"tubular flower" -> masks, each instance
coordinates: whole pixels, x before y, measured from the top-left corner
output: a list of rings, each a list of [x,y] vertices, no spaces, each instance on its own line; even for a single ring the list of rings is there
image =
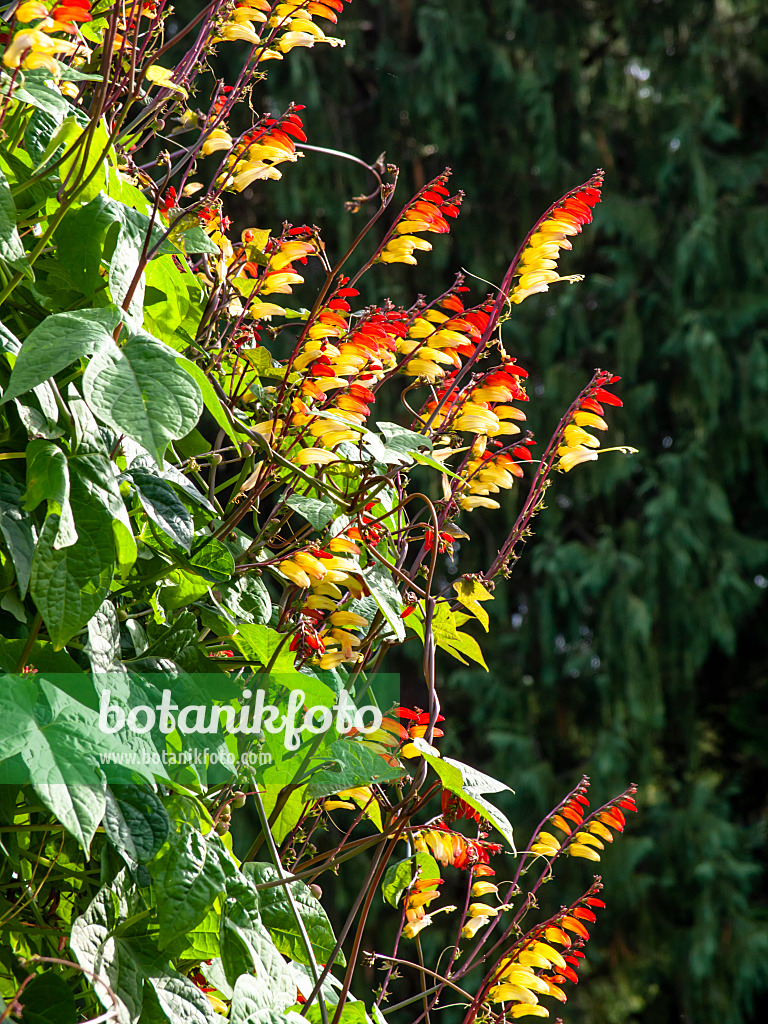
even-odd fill
[[[564,472],[570,471],[575,465],[587,461],[596,461],[600,453],[600,439],[586,429],[604,431],[608,429],[608,425],[603,418],[603,405],[622,406],[622,401],[606,389],[606,385],[618,382],[621,378],[599,370],[583,395],[578,407],[564,427],[560,444],[557,450],[559,458],[556,468]],[[613,447],[601,451],[620,451],[626,454],[634,453],[636,449],[625,447]]]
[[[408,708],[398,707],[390,713],[411,723],[401,734],[404,739],[411,741],[416,738],[423,739],[428,732],[430,719],[430,713],[417,708],[413,710]],[[421,752],[410,742],[406,742],[402,748],[401,755],[406,757],[419,756]],[[435,726],[432,731],[432,738],[437,739],[444,735],[443,731]],[[431,746],[430,751],[439,757],[439,751]],[[444,721],[443,715],[437,715],[436,722]]]
[[[586,183],[568,193],[544,214],[537,223],[519,259],[516,270],[518,281],[510,296],[511,302],[520,303],[531,294],[547,291],[551,283],[562,280],[567,281],[581,280],[580,276],[560,277],[556,268],[560,250],[573,248],[567,236],[580,233],[584,224],[590,223],[592,219],[592,209],[600,200],[600,192],[603,181],[603,172],[599,169]]]
[[[353,426],[362,426],[368,417],[376,395],[371,389],[393,364],[397,338],[405,332],[405,313],[401,310],[384,310],[375,308],[367,312],[350,328],[350,298],[358,294],[356,290],[346,287],[346,279],[342,279],[340,287],[307,325],[304,343],[292,366],[302,374],[301,393],[302,401],[315,403],[312,408],[297,409],[292,421],[295,426],[306,426],[317,446],[332,448],[344,441],[355,441],[360,436]],[[324,416],[317,417],[313,408],[322,409]],[[365,540],[374,540],[372,535]]]
[[[447,219],[457,217],[463,196],[461,192],[452,198],[445,185],[450,173],[447,169],[418,193],[414,200],[403,210],[399,219],[389,233],[384,246],[378,258],[381,262],[388,263],[400,262],[414,265],[418,262],[413,254],[415,250],[428,251],[433,247],[425,240],[417,237],[418,233],[428,232],[447,233],[450,229]]]

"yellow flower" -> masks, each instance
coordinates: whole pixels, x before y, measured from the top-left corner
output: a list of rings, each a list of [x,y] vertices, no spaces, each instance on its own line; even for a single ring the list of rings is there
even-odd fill
[[[367,628],[369,624],[368,619],[350,611],[339,611],[334,613],[330,617],[330,622],[334,625],[342,627],[347,626],[359,629]],[[333,559],[329,561],[341,561]]]
[[[202,148],[202,154],[207,155],[217,151],[231,149],[233,139],[224,129],[216,128],[209,133],[204,142]]]
[[[486,895],[490,893],[497,894],[498,892],[498,887],[493,883],[486,881],[477,881],[472,887],[471,893],[473,897],[478,897]]]
[[[572,447],[562,446],[558,450],[560,458],[557,468],[564,472],[568,472],[576,465],[588,461],[596,461],[598,458],[598,452],[582,445],[576,445]]]
[[[494,916],[497,916],[498,912],[497,908],[492,907],[489,905],[481,903],[472,903],[467,910],[470,917],[477,917],[479,916],[487,918]]]
[[[311,582],[310,578],[306,571],[294,561],[290,560],[283,560],[279,565],[280,572],[298,586],[302,588],[308,588]]]
[[[487,917],[478,916],[472,918],[466,923],[462,929],[462,936],[469,939],[473,938],[477,931],[481,929],[484,925],[488,923],[490,919]]]
[[[433,248],[431,243],[412,235],[403,235],[391,238],[380,255],[381,262],[390,263],[398,262],[415,265],[417,261],[413,255],[414,250],[429,251]]]

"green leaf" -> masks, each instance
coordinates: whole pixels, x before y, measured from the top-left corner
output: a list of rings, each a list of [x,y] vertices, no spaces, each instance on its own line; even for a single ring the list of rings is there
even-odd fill
[[[140,786],[130,783],[106,790],[106,808],[103,823],[107,838],[131,867],[149,862],[166,842],[170,833],[170,819],[159,797],[147,786]]]
[[[509,844],[514,852],[515,848],[512,825],[504,814],[479,795],[479,790],[471,786],[471,774],[469,786],[465,784],[462,770],[465,766],[458,762],[450,762],[425,750],[426,745],[420,738],[412,741],[420,750],[422,756],[435,770],[445,789],[459,797],[477,811],[494,826]]]
[[[415,878],[430,879],[437,879],[441,876],[438,864],[432,856],[423,852],[419,852],[408,858],[404,859],[389,867],[384,876],[381,887],[383,900],[396,908],[403,894]],[[436,882],[433,888],[438,887]]]
[[[480,664],[488,671],[479,645],[474,638],[457,630],[456,613],[452,612],[447,603],[441,603],[437,605],[433,619],[433,633],[437,646],[445,650],[462,663],[467,663],[461,655],[465,655]]]
[[[376,782],[392,781],[403,776],[404,770],[399,767],[393,767],[379,754],[369,749],[363,742],[341,739],[328,746],[325,757],[336,762],[336,768],[321,770],[313,775],[305,790],[307,799],[321,799],[343,790]]]
[[[51,441],[37,439],[29,442],[27,449],[27,489],[25,493],[24,510],[33,512],[44,499],[47,503],[46,522],[52,515],[57,517],[57,531],[52,541],[55,550],[73,546],[77,541],[78,536],[69,499],[70,493],[70,478],[68,462],[63,451]]]
[[[258,909],[262,920],[279,951],[298,963],[309,964],[309,959],[286,893],[286,886],[279,885],[258,890]],[[336,938],[323,907],[303,881],[298,880],[290,883],[290,890],[318,963],[327,963],[336,944]],[[249,862],[243,866],[243,873],[257,884],[275,881],[280,877],[274,864]],[[340,950],[334,963],[345,966],[346,960]]]
[[[337,514],[337,506],[331,501],[324,501],[307,497],[303,495],[294,494],[287,498],[285,503],[288,507],[302,515],[315,529],[322,530]]]
[[[219,1019],[214,1014],[207,998],[188,978],[174,970],[144,931],[135,932],[120,930],[127,919],[142,914],[146,908],[134,887],[127,884],[126,871],[121,871],[108,885],[101,889],[83,914],[73,922],[69,944],[76,959],[87,970],[95,973],[102,982],[93,984],[93,991],[105,1009],[112,1010],[117,1005],[119,1024],[137,1024],[139,1019],[177,1024],[214,1024]],[[142,1015],[142,1009],[147,1011],[148,1017]]]
[[[457,592],[458,601],[466,607],[482,624],[487,633],[489,628],[489,616],[479,602],[493,600],[493,596],[478,579],[463,578],[451,584]]]
[[[32,390],[37,385],[58,373],[80,358],[91,356],[101,348],[113,345],[112,333],[120,321],[119,313],[112,306],[103,309],[81,310],[75,312],[53,314],[32,330],[23,343],[2,400],[3,402]]]
[[[253,624],[265,624],[269,622],[272,610],[272,603],[268,590],[260,578],[252,572],[230,583],[221,584],[218,588],[221,602],[225,608],[246,623]]]
[[[23,493],[21,486],[6,472],[0,470],[0,530],[14,566],[20,596],[22,600],[27,591],[30,577],[32,561],[37,540],[37,534],[32,517],[21,508]]]
[[[264,1002],[263,1009],[282,1009],[295,1001],[295,983],[273,939],[261,919],[256,894],[249,885],[240,882],[229,888],[222,912],[220,942],[222,963],[228,983],[234,987],[241,975],[255,972],[257,981],[264,983],[260,988]]]
[[[278,648],[282,648],[272,669],[276,672],[292,672],[294,668],[295,656],[289,649],[290,638],[286,634],[280,633],[266,625],[244,624],[239,627],[235,638],[235,642],[245,657],[250,661],[264,666],[268,665]]]
[[[97,773],[91,759],[95,713],[73,703],[67,713],[59,715],[48,725],[38,726],[21,755],[29,771],[31,785],[40,800],[81,845],[87,854],[95,832],[103,817],[106,805],[104,781]]]
[[[109,168],[107,159],[109,136],[102,121],[90,128],[88,136],[83,140],[84,144],[75,147],[67,145],[67,154],[58,169],[58,174],[67,189],[77,188],[76,197],[79,202],[87,203],[101,194],[106,185]],[[81,136],[85,134],[85,126],[79,130]]]
[[[135,485],[142,507],[151,520],[159,526],[161,530],[177,544],[189,552],[194,536],[194,522],[191,514],[171,486],[153,472],[139,467],[133,467],[125,474]]]
[[[74,994],[68,984],[60,975],[48,970],[34,978],[24,990],[20,1000],[24,1024],[75,1024],[77,1016]]]
[[[109,514],[112,522],[112,529],[118,561],[124,572],[132,566],[137,556],[137,545],[133,533],[132,524],[122,496],[114,470],[114,463],[109,460],[106,453],[98,452],[84,452],[71,457],[69,461],[71,477],[75,477],[96,503]]]
[[[195,572],[204,579],[210,582],[228,582],[234,574],[235,568],[234,558],[227,546],[220,541],[213,539],[205,542],[204,546],[195,553],[190,560],[190,566],[194,567]]]
[[[225,433],[233,443],[239,455],[240,453],[241,438],[233,427],[230,418],[226,415],[219,398],[204,371],[193,362],[183,357],[177,357],[177,364],[185,370],[193,379],[200,389],[205,407],[213,417],[217,424]]]
[[[96,352],[85,371],[83,385],[85,397],[97,418],[118,432],[126,434],[152,454],[162,469],[164,451],[170,441],[184,436],[196,425],[203,407],[199,389],[186,372],[176,365],[175,353],[150,335],[142,334],[133,337],[122,350],[115,343]]]
[[[375,565],[364,570],[364,579],[378,607],[398,639],[402,641],[405,637],[405,625],[400,613],[405,606],[394,580],[382,567]]]
[[[45,84],[46,78],[50,81],[50,73],[44,71],[41,77],[36,71],[26,71],[22,77],[23,85],[18,85],[13,91],[13,98],[19,101],[48,112],[61,120],[73,109],[61,94]]]
[[[462,776],[463,784],[466,792],[476,795],[487,793],[496,793],[504,791],[514,792],[508,785],[479,771],[471,766],[454,759],[444,757],[443,761],[459,770]]]
[[[364,1004],[361,1000],[356,1000],[351,998],[344,1006],[339,1017],[339,1024],[371,1024],[367,1016]],[[322,1013],[319,1004],[313,1002],[306,1014],[306,1019],[312,1024],[322,1024]],[[338,1000],[330,1005],[326,1004],[326,1008],[329,1012],[329,1021],[334,1020],[335,1010],[338,1004]]]
[[[0,321],[0,354],[12,354],[17,356],[21,348],[21,341]]]
[[[286,998],[284,989],[271,990],[271,980],[267,972],[257,972],[255,977],[248,974],[241,975],[235,983],[229,1018],[230,1024],[293,1024],[297,1015],[292,1014],[286,1015],[279,1011],[295,1003],[296,993],[296,984],[292,981],[292,995]]]
[[[214,1014],[211,1004],[204,993],[188,978],[176,972],[147,970],[147,977],[163,1012],[170,1024],[213,1024],[222,1019]]]
[[[31,741],[37,728],[34,716],[34,708],[37,697],[37,689],[31,680],[12,676],[3,676],[0,688],[0,762],[7,759],[22,751]]]
[[[224,873],[214,849],[197,830],[183,824],[181,831],[172,833],[155,859],[148,864],[156,897],[159,930],[158,945],[162,949],[194,928],[203,918],[218,894],[226,889]]]
[[[101,507],[93,503],[86,489],[75,478],[70,500],[79,540],[72,547],[56,550],[53,543],[58,533],[58,516],[49,516],[41,531],[31,568],[30,591],[41,614],[55,648],[60,649],[83,628],[100,606],[109,588],[114,571],[115,555],[111,520]]]
[[[403,454],[411,454],[423,448],[432,451],[432,440],[426,436],[403,427],[395,423],[379,421],[377,425],[385,438],[387,447]]]
[[[32,269],[28,262],[25,250],[18,232],[17,223],[17,213],[10,187],[4,174],[0,169],[0,259],[16,270],[20,270],[28,277],[34,279]]]
[[[186,255],[201,254],[206,254],[218,255],[221,251],[219,247],[208,235],[200,225],[195,225],[179,234],[173,233],[173,240],[182,250]]]

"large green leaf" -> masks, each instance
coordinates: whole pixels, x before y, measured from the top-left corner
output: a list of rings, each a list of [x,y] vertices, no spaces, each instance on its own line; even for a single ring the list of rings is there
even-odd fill
[[[287,506],[300,514],[317,530],[322,530],[337,515],[337,508],[334,502],[315,499],[303,495],[293,494],[284,501]]]
[[[266,624],[270,619],[272,608],[272,603],[268,590],[260,578],[253,573],[249,573],[230,583],[225,583],[218,587],[221,602],[225,608],[246,623],[253,624]]]
[[[74,992],[60,975],[49,970],[37,976],[25,987],[21,1000],[23,1024],[75,1024],[77,1017]]]
[[[286,1000],[282,989],[272,990],[270,976],[267,972],[258,973],[254,976],[245,973],[239,977],[235,983],[229,1019],[231,1024],[293,1024],[304,1019],[293,1013],[285,1014],[280,1012],[295,1002],[296,986],[293,981],[292,996]]]
[[[27,741],[21,755],[28,770],[32,787],[41,801],[80,844],[87,855],[95,831],[102,819],[105,809],[105,781],[97,772],[93,755],[94,743],[96,739],[97,715],[82,705],[72,702],[50,721],[39,723],[36,718],[27,731]]]
[[[108,839],[130,866],[150,861],[166,841],[170,832],[170,819],[160,799],[149,787],[126,783],[107,790],[104,828]]]
[[[112,299],[116,306],[122,306],[136,273],[147,236],[150,235],[148,251],[161,241],[164,231],[162,223],[157,221],[150,229],[150,219],[146,215],[100,192],[85,206],[70,210],[63,219],[56,232],[55,239],[60,251],[66,252],[69,272],[73,283],[87,296],[92,296],[101,283],[100,271],[104,262],[108,263],[108,281]],[[143,275],[134,293],[127,315],[132,326],[137,329],[141,327],[143,319],[144,282]],[[178,252],[169,242],[162,242],[158,253]]]
[[[158,944],[163,948],[193,929],[203,918],[218,894],[226,889],[225,875],[219,859],[214,849],[197,830],[184,825],[180,831],[172,833],[154,860],[148,865],[156,898],[159,929]]]
[[[56,516],[57,530],[52,543],[56,550],[74,545],[77,541],[78,537],[70,501],[70,474],[66,455],[57,445],[48,440],[36,439],[29,442],[27,449],[27,489],[25,493],[24,510],[33,512],[44,499],[47,504],[47,517]]]
[[[323,769],[313,775],[305,790],[307,798],[320,799],[347,789],[376,782],[390,781],[401,777],[404,773],[402,768],[392,766],[379,754],[369,749],[364,743],[353,740],[338,740],[327,747],[326,756],[336,762],[334,769]]]
[[[0,761],[10,758],[23,750],[31,742],[37,728],[34,712],[37,695],[37,688],[31,680],[15,676],[2,676],[0,683]]]
[[[84,374],[83,385],[85,396],[97,418],[118,432],[126,434],[152,454],[162,468],[164,453],[170,441],[182,437],[196,425],[202,410],[202,399],[198,387],[187,373],[177,365],[174,352],[149,334],[134,335],[122,350],[115,343],[95,353]]]
[[[263,922],[279,951],[299,963],[308,964],[309,959],[286,893],[286,886],[277,885],[258,890],[258,910]],[[298,880],[290,883],[290,891],[308,936],[317,962],[326,964],[336,944],[334,933],[323,907],[303,881]],[[275,881],[280,877],[274,864],[249,862],[243,866],[244,873],[256,884]],[[340,950],[334,962],[342,966],[347,962]]]
[[[0,259],[16,270],[22,270],[28,278],[34,276],[18,232],[17,223],[17,213],[10,187],[4,174],[0,169]]]
[[[213,417],[217,424],[229,437],[239,454],[242,437],[233,427],[231,419],[226,414],[219,398],[203,369],[189,359],[182,357],[177,357],[177,363],[194,379],[201,391],[205,407]]]
[[[450,762],[430,753],[428,746],[422,739],[414,739],[413,743],[420,751],[421,756],[432,766],[440,779],[444,788],[459,797],[493,825],[510,845],[514,852],[515,848],[512,825],[503,813],[493,806],[480,795],[479,789],[489,783],[478,782],[477,775],[482,773],[474,773],[471,769],[467,772],[468,784],[465,782],[462,770],[466,767],[459,762]],[[497,785],[494,780],[487,780]],[[483,775],[484,780],[489,778]]]
[[[234,574],[235,568],[234,558],[228,547],[223,543],[215,539],[209,539],[192,557],[189,563],[197,574],[209,582],[228,582]]]
[[[468,634],[458,631],[456,613],[452,612],[447,603],[442,602],[437,605],[433,620],[433,633],[437,646],[445,650],[462,663],[467,664],[462,654],[480,664],[488,671],[481,649],[477,641]],[[466,621],[467,617],[463,617],[461,621]]]
[[[295,1001],[295,983],[270,933],[262,922],[255,892],[245,882],[238,882],[229,887],[221,918],[220,946],[222,963],[228,983],[234,987],[240,975],[254,972],[264,999],[264,1008],[282,1009]]]
[[[58,533],[58,516],[48,516],[40,535],[31,567],[30,590],[56,649],[60,649],[85,626],[101,604],[112,580],[115,558],[111,519],[104,509],[92,501],[86,488],[74,478],[70,500],[79,540],[72,547],[56,550],[52,544]]]
[[[97,975],[93,991],[107,1011],[117,1007],[119,1024],[137,1024],[138,1020],[166,1021],[176,1024],[214,1024],[217,1020],[205,995],[187,978],[173,969],[144,931],[135,932],[120,930],[119,926],[129,918],[141,914],[146,909],[135,888],[128,885],[126,871],[121,871],[116,878],[98,892],[84,913],[73,922],[69,946],[80,965]],[[141,1016],[144,1008],[149,1016]]]
[[[0,529],[15,569],[18,587],[21,599],[25,596],[29,582],[37,535],[33,519],[21,506],[23,491],[20,485],[6,472],[0,470]]]
[[[2,398],[3,402],[29,391],[82,357],[92,356],[99,348],[112,344],[112,333],[120,321],[119,313],[112,307],[80,311],[52,314],[32,330],[23,343],[12,372],[8,387]]]
[[[151,470],[137,466],[131,468],[125,475],[133,482],[144,510],[151,520],[159,526],[162,531],[185,550],[189,552],[194,536],[194,524],[192,515],[178,496],[172,486]]]
[[[398,639],[402,641],[405,637],[405,626],[401,614],[404,604],[402,597],[392,576],[378,566],[375,565],[366,569],[364,575],[365,581],[374,600]]]
[[[234,640],[247,660],[266,667],[280,649],[272,668],[276,672],[286,671],[291,672],[294,668],[295,656],[289,649],[289,638],[266,625],[244,624],[239,627]]]

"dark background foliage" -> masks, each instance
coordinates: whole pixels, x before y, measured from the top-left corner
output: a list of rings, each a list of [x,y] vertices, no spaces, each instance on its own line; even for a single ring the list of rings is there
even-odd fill
[[[604,167],[607,185],[593,225],[561,261],[562,273],[586,272],[587,281],[528,299],[505,327],[505,344],[531,372],[530,419],[542,440],[596,365],[621,373],[625,410],[611,416],[610,444],[633,444],[641,453],[632,459],[612,454],[557,481],[519,568],[496,590],[490,635],[482,639],[491,673],[441,660],[442,690],[448,729],[442,748],[509,782],[517,791],[505,807],[523,836],[585,771],[599,803],[633,780],[640,784],[640,816],[601,863],[609,908],[594,931],[583,982],[563,1012],[570,1021],[736,1024],[758,1017],[768,978],[768,929],[764,861],[768,779],[765,602],[768,580],[767,473],[768,405],[768,73],[768,12],[752,0],[576,0],[354,0],[339,23],[346,49],[295,53],[284,66],[270,68],[269,94],[255,92],[255,108],[283,109],[288,100],[303,103],[310,142],[374,160],[382,150],[401,167],[401,199],[449,164],[467,199],[450,240],[440,239],[418,268],[380,268],[381,294],[410,301],[417,290],[436,295],[460,266],[497,283],[527,228],[557,195]],[[261,183],[230,209],[240,226],[274,226],[276,217],[320,224],[330,249],[349,243],[362,219],[343,213],[343,200],[372,187],[361,168],[323,155],[285,167],[282,184]],[[520,499],[513,494],[501,512],[472,512],[472,543],[457,552],[462,572],[488,565]],[[404,660],[386,666],[412,680],[419,667]],[[436,926],[424,935],[439,948],[449,940]],[[572,871],[573,892],[590,874]],[[445,578],[457,570],[446,557]]]

